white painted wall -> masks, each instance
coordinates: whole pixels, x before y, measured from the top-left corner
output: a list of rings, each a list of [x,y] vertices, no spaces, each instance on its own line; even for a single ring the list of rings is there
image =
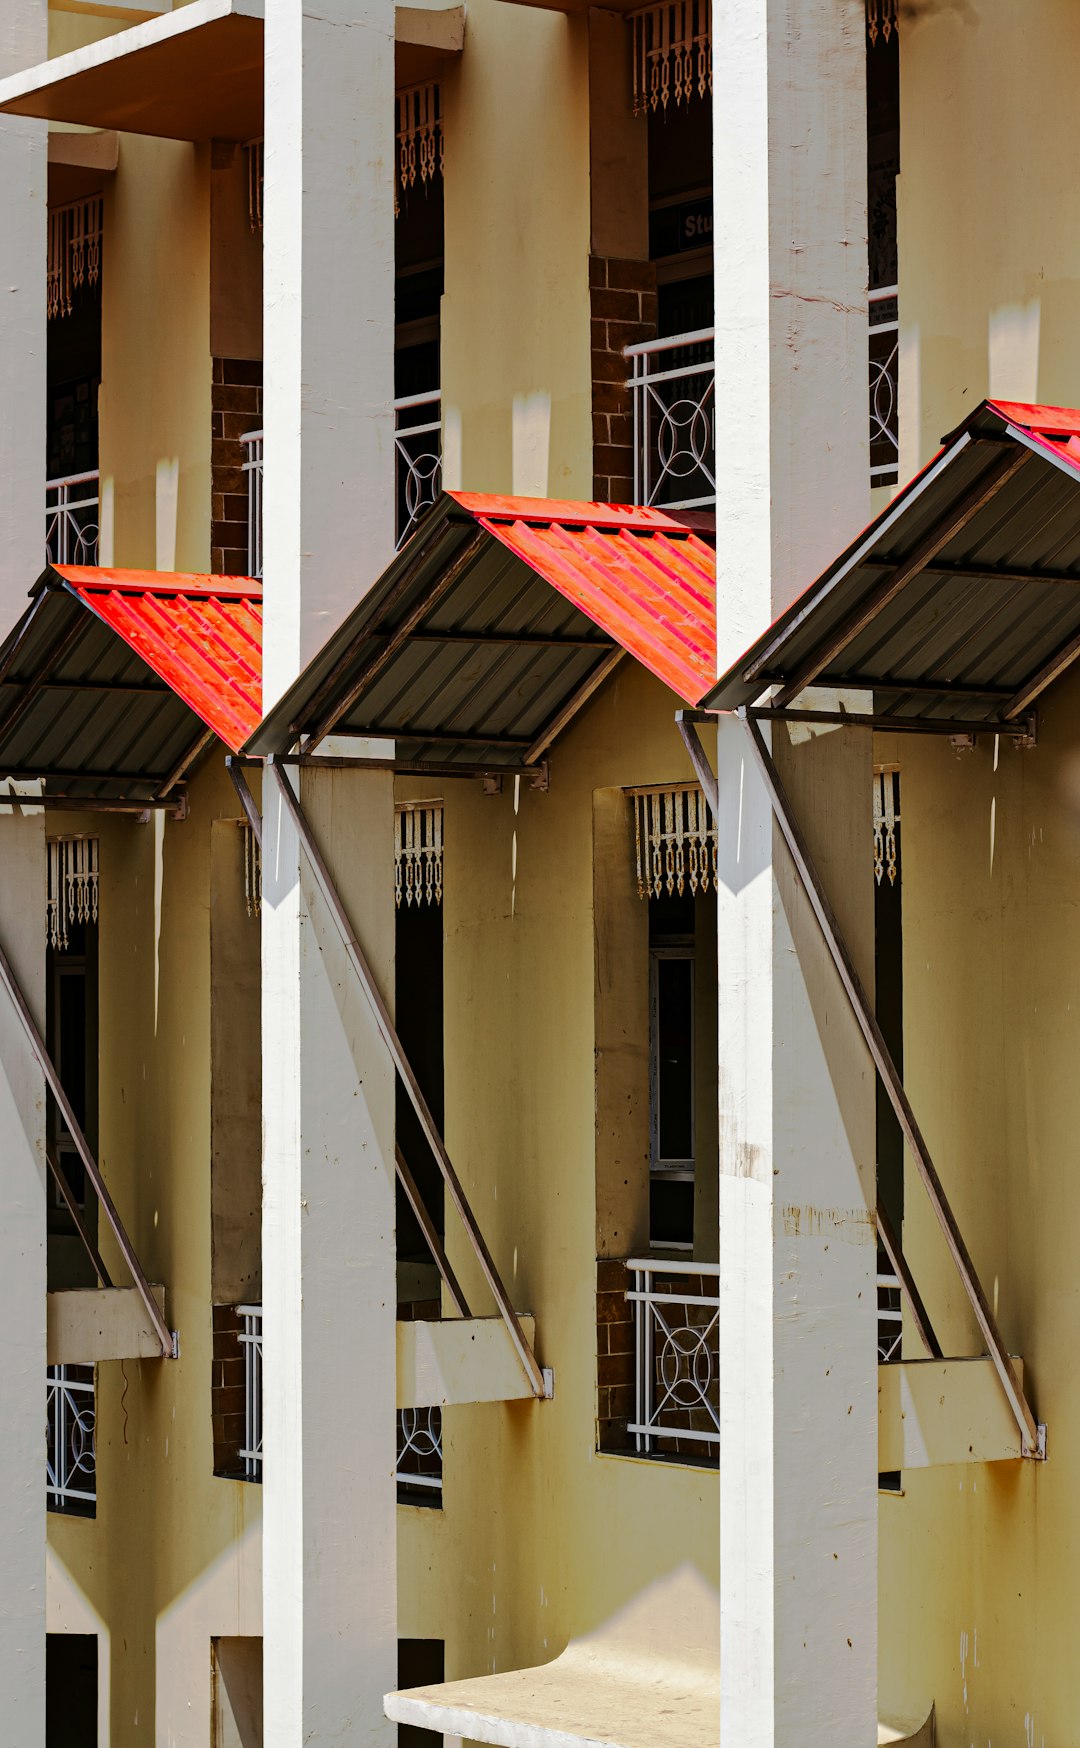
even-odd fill
[[[727,718],[719,731],[720,834],[719,931],[722,1735],[745,1748],[867,1748],[876,1738],[876,1357],[874,1336],[873,1083],[841,993],[779,839],[740,724]],[[860,0],[731,0],[714,11],[714,115],[716,214],[718,665],[722,672],[864,522],[868,498],[864,14]],[[873,942],[869,867],[846,853],[869,817],[870,737],[831,735],[793,750],[778,729],[777,752],[863,966]]]

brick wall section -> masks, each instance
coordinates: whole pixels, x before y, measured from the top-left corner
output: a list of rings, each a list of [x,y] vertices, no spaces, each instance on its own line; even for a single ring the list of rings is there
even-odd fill
[[[629,1277],[621,1259],[597,1259],[598,1448],[602,1451],[625,1451],[633,1447],[633,1439],[626,1429],[634,1414],[634,1308],[625,1298]]]
[[[214,574],[245,575],[248,568],[247,476],[243,470],[245,447],[239,439],[249,431],[262,427],[262,361],[215,358],[213,362],[212,404],[212,498],[211,567]]]
[[[656,338],[657,320],[656,272],[653,263],[592,256],[590,266],[594,499],[601,502],[626,503],[633,502],[633,414],[631,393],[626,385],[631,369],[622,352],[625,346]]]
[[[244,1352],[239,1340],[241,1321],[235,1306],[213,1305],[213,1351],[211,1396],[214,1473],[221,1476],[242,1477],[244,1464],[239,1454],[245,1443],[245,1367]]]

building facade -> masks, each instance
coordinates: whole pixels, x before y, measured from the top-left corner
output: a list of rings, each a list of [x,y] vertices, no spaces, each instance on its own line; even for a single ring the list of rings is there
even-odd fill
[[[1073,310],[1069,175],[1042,119],[1064,100],[1080,37],[1065,0],[907,7],[883,0],[674,0],[638,10],[475,0],[464,6],[194,0],[175,6],[0,0],[0,374],[0,769],[5,1332],[0,1663],[13,1743],[244,1747],[447,1739],[781,1745],[1072,1740],[1079,1692],[1070,1665],[1070,1126],[1068,954],[1073,813],[1070,437],[1080,443]],[[934,666],[928,637],[894,670],[829,662],[828,590],[805,599],[818,656],[745,657],[814,580],[860,575],[915,621],[917,576],[959,592],[931,610],[961,629]],[[937,1168],[964,1257],[933,1204],[840,964],[846,950]],[[920,525],[936,479],[893,497],[967,419],[957,448],[992,459]],[[949,735],[916,720],[947,681],[977,713]],[[784,829],[787,796],[828,899],[823,925]],[[993,680],[977,664],[998,638],[1017,676]]]

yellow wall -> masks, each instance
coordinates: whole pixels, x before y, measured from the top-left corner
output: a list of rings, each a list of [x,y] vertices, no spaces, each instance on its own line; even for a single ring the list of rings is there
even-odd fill
[[[261,1631],[260,1489],[213,1476],[211,1430],[210,1120],[210,824],[214,818],[238,813],[235,797],[217,755],[192,783],[187,821],[100,819],[100,1157],[102,1169],[150,1279],[166,1284],[168,1321],[180,1331],[181,1359],[103,1364],[98,1367],[97,1426],[98,1502],[95,1521],[50,1515],[49,1629],[101,1632],[100,1661],[109,1666],[112,1748],[140,1748],[149,1741],[204,1748],[210,1732],[210,1637]],[[105,1262],[121,1283],[125,1272],[102,1220],[99,1236]],[[88,816],[79,814],[65,828],[85,831]],[[54,814],[49,831],[65,829]]]
[[[901,175],[898,183],[901,347],[901,480],[905,480],[955,425],[986,395],[1072,406],[1080,404],[1080,362],[1075,319],[1080,280],[1080,230],[1074,221],[1074,176],[1054,121],[1070,104],[1080,52],[1080,11],[1068,0],[964,0],[964,4],[906,7],[901,28]]]
[[[719,1487],[716,1471],[595,1453],[596,1412],[594,962],[592,863],[593,791],[603,787],[688,780],[692,775],[673,722],[676,699],[642,671],[627,663],[551,755],[551,790],[486,796],[476,780],[445,783],[446,1130],[448,1145],[517,1306],[536,1312],[538,1353],[557,1375],[553,1402],[453,1408],[445,1413],[444,1509],[399,1508],[399,1630],[403,1636],[445,1637],[447,1678],[545,1660],[680,1562],[694,1561],[714,1584],[718,1577]],[[452,1215],[447,1216],[448,1250],[476,1310],[490,1307]]]
[[[442,372],[445,478],[447,486],[562,498],[592,497],[590,326],[588,260],[590,234],[588,61],[585,19],[499,0],[479,0],[469,7],[465,53],[440,79],[445,119],[445,293],[442,306]]]
[[[1073,1101],[1080,1026],[1072,968],[1080,956],[1076,895],[1080,853],[1080,780],[1074,743],[1080,677],[1074,673],[1048,694],[1040,710],[1039,746],[1024,753],[986,738],[974,754],[957,757],[942,742],[913,737],[882,749],[901,764],[906,1082],[1009,1349],[1021,1356],[1037,1416],[1049,1426],[1049,1460],[904,1474],[905,1496],[881,1503],[882,1695],[897,1704],[924,1696],[937,1700],[940,1748],[984,1741],[1059,1744],[1077,1739],[1074,1552],[1080,1528],[1075,1482],[1080,1423],[1075,1350],[1077,1287],[1074,1237],[1080,1214]],[[980,1352],[969,1312],[920,1187],[908,1167],[904,1242],[946,1353]]]

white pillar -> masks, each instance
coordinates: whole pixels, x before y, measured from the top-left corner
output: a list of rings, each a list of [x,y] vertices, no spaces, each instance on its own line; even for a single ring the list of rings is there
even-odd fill
[[[30,1060],[25,1037],[6,999],[0,996],[0,1148],[5,1184],[4,1218],[0,1224],[0,1386],[4,1427],[0,1447],[0,1693],[4,1695],[5,1736],[30,1748],[43,1748],[45,1737],[45,1374],[46,1250],[43,1079]],[[0,501],[0,639],[26,607],[26,595],[44,562],[47,127],[41,121],[2,117],[0,126]],[[44,1023],[45,911],[45,859],[42,818],[14,818],[0,814],[0,938],[39,1022]],[[0,75],[43,61],[48,51],[46,0],[2,0],[0,7]]]
[[[394,1087],[389,1063],[269,779],[264,782],[263,980],[265,1445],[264,1518],[264,1704],[267,1748],[311,1748],[344,1742],[389,1748],[394,1733],[382,1714],[382,1694],[396,1685]],[[303,8],[298,0],[268,0],[265,37],[264,492],[265,704],[269,708],[388,562],[393,547],[393,322],[394,9],[391,0]],[[305,772],[302,797],[384,989],[392,995],[394,921],[391,781],[386,775]]]
[[[0,641],[26,606],[27,593],[44,565],[46,426],[46,256],[47,124],[26,118],[0,117],[0,380],[0,529]],[[44,0],[2,0],[0,7],[0,75],[16,72],[47,58],[47,8]]]
[[[6,996],[0,990],[0,1159],[3,1167],[4,1209],[0,1229],[0,1400],[3,1404],[3,1435],[0,1446],[0,1691],[3,1695],[4,1739],[31,1748],[45,1748],[45,1607],[46,1219],[43,1078],[34,1064],[23,1028]],[[40,1027],[45,1027],[45,849],[42,817],[12,818],[5,812],[0,822],[0,940]]]
[[[718,895],[719,960],[722,1738],[746,1748],[864,1748],[876,1741],[876,1396],[873,1079],[845,1001],[777,833],[740,724],[725,718],[718,737],[721,873]],[[864,34],[863,0],[728,0],[714,9],[719,667],[723,670],[865,522],[868,502]],[[772,743],[862,970],[872,980],[872,891],[869,856],[869,737],[830,734],[796,748],[779,726]]]

